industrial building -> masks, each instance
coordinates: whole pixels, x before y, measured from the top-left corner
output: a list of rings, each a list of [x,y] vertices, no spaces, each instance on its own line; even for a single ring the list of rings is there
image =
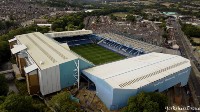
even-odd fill
[[[96,88],[96,93],[99,98],[104,102],[108,109],[112,110],[116,110],[127,105],[128,100],[130,96],[133,96],[142,91],[151,92],[156,91],[161,92],[175,85],[179,84],[182,86],[186,85],[188,80],[191,68],[190,60],[184,58],[180,56],[167,54],[157,53],[149,53],[143,55],[122,60],[102,65],[87,69],[82,72],[95,84]]]
[[[14,56],[15,54],[17,64],[22,75],[22,76],[26,76],[28,91],[30,94],[34,94],[41,93],[42,95],[46,95],[55,92],[60,91],[61,89],[75,85],[79,85],[79,72],[83,69],[85,69],[93,66],[93,64],[84,59],[80,57],[76,54],[70,51],[67,46],[63,46],[58,43],[50,38],[38,32],[34,32],[36,33],[32,33],[20,35],[17,36],[13,39],[9,40],[11,51]]]

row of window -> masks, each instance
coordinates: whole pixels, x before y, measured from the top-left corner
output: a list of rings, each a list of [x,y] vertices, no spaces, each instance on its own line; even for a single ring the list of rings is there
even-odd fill
[[[154,72],[152,73],[150,73],[144,76],[134,79],[124,83],[120,84],[119,86],[122,88],[126,86],[130,85],[141,80],[148,78],[155,75],[166,71],[170,69],[174,68],[183,64],[187,63],[189,61],[182,61],[184,62],[180,62],[178,63],[165,68]]]

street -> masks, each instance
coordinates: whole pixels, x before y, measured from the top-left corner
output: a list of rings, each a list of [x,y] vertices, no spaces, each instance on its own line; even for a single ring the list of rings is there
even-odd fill
[[[196,58],[193,54],[193,52],[189,42],[186,40],[187,38],[182,31],[181,28],[180,23],[179,25],[178,20],[174,21],[172,21],[172,26],[174,27],[175,37],[176,41],[179,46],[182,56],[187,58],[190,59],[192,67],[191,73],[189,81],[189,86],[193,86],[194,91],[193,89],[192,91],[190,87],[190,91],[195,93],[196,96],[194,96],[192,95],[194,101],[195,99],[198,100],[196,99],[197,97],[199,102],[200,100],[200,98],[197,96],[200,96],[200,88],[199,90],[200,84],[200,74],[198,68],[195,66],[198,65],[198,59],[196,59]]]

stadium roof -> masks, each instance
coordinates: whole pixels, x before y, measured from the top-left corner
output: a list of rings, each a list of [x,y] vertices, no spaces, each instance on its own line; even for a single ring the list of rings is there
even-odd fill
[[[75,36],[86,35],[94,33],[90,30],[86,30],[82,29],[84,30],[69,31],[60,32],[46,33],[45,34],[45,35],[51,38],[62,37],[70,37]]]
[[[25,68],[24,69],[24,70],[27,74],[38,68],[36,64],[34,64],[29,66]]]
[[[145,54],[140,56],[114,62],[98,66],[84,70],[84,72],[99,78],[105,81],[114,88],[115,88],[136,89],[163,78],[183,69],[191,66],[189,60],[184,58],[180,56],[167,54],[157,53],[148,53],[150,54]]]
[[[12,38],[14,39],[7,40],[10,42],[16,41],[16,38]]]
[[[11,49],[12,54],[15,54],[28,48],[23,44],[21,45],[14,45],[14,47],[15,48]]]
[[[64,48],[56,42],[53,40],[49,38],[41,33],[37,32],[33,33],[32,33],[20,35],[16,36],[16,38],[20,44],[25,45],[27,48],[27,50],[26,50],[31,57],[34,61],[39,67],[40,69],[44,69],[53,66],[78,58],[77,56],[76,56],[68,50]],[[12,49],[16,49],[15,47]]]

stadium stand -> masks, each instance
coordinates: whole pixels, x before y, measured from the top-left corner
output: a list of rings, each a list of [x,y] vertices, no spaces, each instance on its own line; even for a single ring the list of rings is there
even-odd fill
[[[115,42],[117,42],[123,45],[128,47],[133,48],[136,50],[136,49],[143,52],[147,53],[154,52],[162,52],[162,48],[154,45],[150,44],[140,41],[132,39],[129,38],[124,36],[112,33],[107,33],[103,34],[99,34],[98,36],[100,36],[106,39],[107,40],[111,40]]]
[[[89,44],[94,43],[99,45],[105,48],[118,53],[127,57],[132,57],[137,56],[148,53],[153,52],[162,52],[162,48],[157,46],[140,41],[136,40],[120,35],[112,33],[107,33],[103,34],[97,34],[99,35],[94,34],[90,34],[72,35],[73,36],[65,35],[67,36],[61,35],[57,35],[57,37],[51,37],[60,43],[67,43],[69,47],[71,47],[85,44]],[[62,32],[61,34],[63,34]]]
[[[128,57],[136,56],[144,54],[144,51],[140,50],[141,49],[132,48],[131,46],[127,46],[120,43],[116,42],[112,40],[104,39],[102,39],[98,44],[106,48],[119,53]]]
[[[82,36],[77,36],[73,37],[61,38],[54,38],[55,40],[61,43],[66,43],[70,46],[74,46],[86,44],[93,43],[93,42],[90,38],[89,40],[90,35],[86,35]]]

